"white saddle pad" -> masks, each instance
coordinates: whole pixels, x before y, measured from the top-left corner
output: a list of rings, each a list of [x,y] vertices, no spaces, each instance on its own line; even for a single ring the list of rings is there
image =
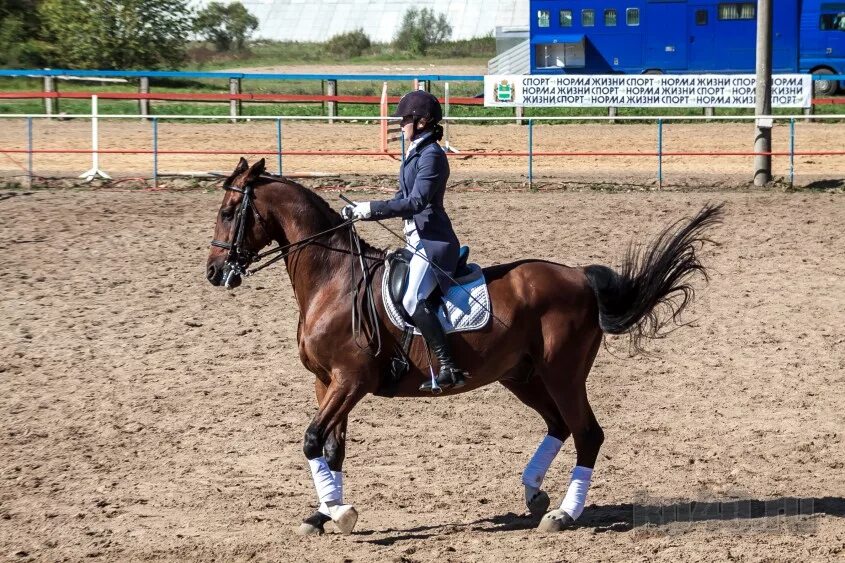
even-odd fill
[[[478,330],[484,327],[490,320],[491,312],[490,300],[485,278],[478,264],[468,264],[473,273],[456,280],[461,285],[453,285],[448,291],[444,299],[446,315],[443,311],[443,307],[438,308],[438,316],[446,333]],[[391,322],[397,327],[403,330],[408,327],[390,297],[388,284],[389,270],[386,264],[382,284],[383,303]],[[421,334],[414,328],[414,334]],[[460,283],[464,280],[470,280],[465,283]]]

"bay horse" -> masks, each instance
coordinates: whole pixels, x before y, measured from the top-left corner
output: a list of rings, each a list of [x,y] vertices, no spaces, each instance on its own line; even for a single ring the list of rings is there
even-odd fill
[[[629,334],[634,349],[670,321],[675,321],[694,295],[688,280],[693,273],[707,275],[696,254],[708,228],[720,221],[723,205],[706,205],[694,218],[668,226],[644,252],[630,248],[619,273],[605,266],[571,267],[543,260],[530,259],[484,268],[495,321],[476,331],[450,334],[449,338],[457,363],[471,374],[465,387],[446,391],[443,396],[467,392],[498,381],[542,417],[549,430],[523,473],[526,506],[533,515],[544,514],[538,527],[555,531],[572,525],[583,509],[590,480],[604,435],[587,399],[586,379],[605,334]],[[215,286],[238,287],[245,272],[264,247],[275,241],[281,249],[299,311],[297,338],[301,363],[314,374],[318,410],[305,432],[303,450],[313,475],[321,506],[299,526],[300,534],[321,534],[330,519],[342,533],[351,533],[358,518],[354,507],[343,502],[342,469],[345,453],[348,414],[367,393],[377,393],[401,334],[386,318],[379,283],[372,283],[372,303],[376,307],[375,328],[381,333],[381,353],[362,348],[353,335],[353,296],[365,297],[356,290],[367,276],[379,281],[386,253],[363,242],[349,239],[353,221],[346,221],[314,192],[285,178],[265,175],[264,159],[250,166],[243,157],[234,171],[223,183],[224,194],[207,263],[207,279]],[[571,434],[576,448],[576,463],[562,507],[548,512],[549,497],[541,488],[544,476],[562,444]],[[415,336],[409,350],[410,372],[395,386],[395,397],[432,397],[418,388],[430,366],[423,340]]]

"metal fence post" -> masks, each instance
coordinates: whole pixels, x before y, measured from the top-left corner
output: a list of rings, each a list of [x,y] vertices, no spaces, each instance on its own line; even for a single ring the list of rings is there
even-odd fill
[[[139,111],[142,117],[148,116],[150,112],[150,99],[141,97],[143,98],[139,98]],[[150,82],[148,77],[141,77],[139,81],[139,93],[143,95],[150,93]]]
[[[337,101],[331,100],[327,102],[328,116],[329,116],[328,123],[331,124],[335,122],[331,117],[336,117],[338,113],[338,105]],[[326,91],[328,96],[337,96],[337,80],[326,80]]]
[[[44,111],[47,116],[52,116],[53,114],[58,112],[58,98],[46,97],[44,99]],[[46,74],[43,79],[43,91],[46,93],[52,93],[57,91],[55,85],[55,77]]]
[[[657,141],[658,147],[657,146],[658,154],[658,185],[659,189],[662,189],[663,177],[662,169],[663,137],[663,120],[659,117],[657,121],[658,127]]]
[[[153,187],[158,189],[158,119],[154,117],[152,119],[153,143]]]
[[[33,117],[27,117],[27,143],[28,165],[27,169],[28,187],[32,189],[33,181]]]
[[[790,117],[789,150],[789,177],[790,187],[793,187],[794,181],[794,163],[795,141],[795,119]]]
[[[232,95],[240,94],[241,88],[241,78],[229,78],[229,93]],[[234,118],[240,115],[241,111],[241,101],[238,99],[230,99],[230,116]],[[237,119],[231,119],[233,123],[237,122]]]
[[[276,130],[277,152],[277,161],[278,175],[281,176],[282,174],[282,122],[281,118],[276,118]]]
[[[533,119],[528,118],[528,178],[529,190],[533,190]]]

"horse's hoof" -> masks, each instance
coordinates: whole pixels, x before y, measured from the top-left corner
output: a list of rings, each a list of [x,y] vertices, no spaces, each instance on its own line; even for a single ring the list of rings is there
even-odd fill
[[[296,531],[297,535],[303,536],[316,535],[321,535],[325,533],[324,524],[332,519],[318,511],[315,511],[312,515],[305,519]]]
[[[297,528],[296,533],[297,535],[302,536],[320,535],[324,534],[324,529],[321,527],[314,526],[308,523],[304,522]]]
[[[540,490],[526,503],[529,513],[534,516],[544,515],[548,509],[550,504],[550,499],[548,495],[545,491]]]
[[[351,534],[357,522],[358,514],[355,508],[351,505],[342,505],[332,509],[332,520],[340,532],[345,535]]]
[[[558,509],[547,513],[541,520],[537,530],[545,532],[558,532],[565,528],[571,527],[574,523],[574,521],[564,510]]]

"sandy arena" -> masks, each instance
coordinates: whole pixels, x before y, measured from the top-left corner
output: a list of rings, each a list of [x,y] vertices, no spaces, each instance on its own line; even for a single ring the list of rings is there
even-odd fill
[[[707,201],[726,200],[728,214],[702,255],[712,274],[686,318],[692,324],[648,345],[649,355],[628,358],[623,340],[612,338],[600,353],[589,381],[591,403],[606,434],[587,508],[575,530],[542,535],[524,514],[520,473],[545,430],[540,418],[497,385],[451,399],[397,400],[368,397],[350,415],[345,497],[361,511],[355,534],[341,537],[329,523],[325,537],[300,538],[292,532],[315,505],[315,493],[302,451],[302,434],[315,410],[312,376],[300,365],[296,351],[296,308],[284,268],[272,268],[231,293],[211,286],[203,276],[220,191],[162,192],[68,190],[3,193],[0,229],[3,328],[0,332],[0,556],[13,560],[106,560],[439,561],[713,561],[828,561],[845,557],[845,332],[845,206],[841,194],[762,192],[652,193],[554,192],[550,193],[452,192],[446,198],[459,234],[482,265],[532,256],[573,264],[619,264],[628,240],[646,241],[671,221],[694,213]],[[544,484],[556,505],[562,499],[574,459],[574,447],[568,441]],[[378,246],[392,245],[388,234],[369,223],[362,234]],[[643,516],[654,505],[668,505],[661,518]],[[760,517],[764,502],[787,516]],[[740,511],[739,520],[720,520],[719,512]],[[338,207],[336,194],[324,194]]]

